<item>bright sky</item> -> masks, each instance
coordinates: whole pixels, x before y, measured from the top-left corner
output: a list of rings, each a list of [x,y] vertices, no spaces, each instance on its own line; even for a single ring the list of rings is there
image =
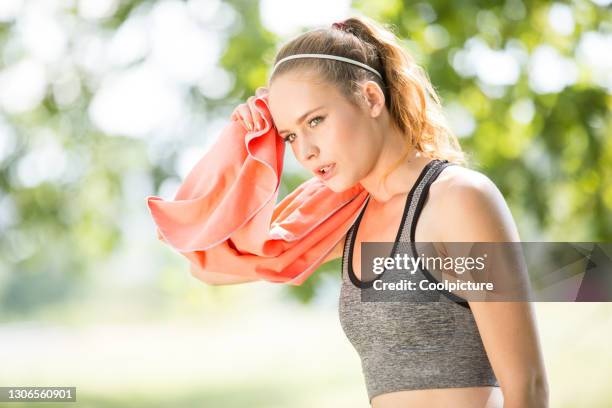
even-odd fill
[[[182,177],[207,147],[197,135],[214,134],[224,123],[210,119],[204,122],[189,118],[202,113],[191,112],[186,93],[192,85],[208,98],[223,98],[233,86],[233,74],[218,66],[226,41],[226,34],[231,27],[246,23],[232,7],[219,0],[165,0],[141,7],[116,31],[106,32],[94,29],[92,23],[113,15],[117,11],[118,0],[1,0],[0,5],[0,21],[16,21],[13,31],[1,57],[3,67],[0,71],[0,112],[10,115],[31,111],[38,106],[49,88],[59,107],[68,107],[78,99],[85,87],[93,90],[94,96],[88,111],[91,121],[106,134],[148,139],[154,144],[157,138],[198,142],[194,147],[185,146],[176,168]],[[583,70],[591,80],[612,92],[612,34],[583,32],[574,55],[564,55],[552,45],[543,44],[529,52],[518,39],[509,40],[503,49],[493,49],[478,37],[468,38],[463,48],[451,54],[451,64],[460,75],[475,78],[488,97],[499,98],[523,75],[527,75],[530,86],[535,93],[559,92],[577,82]],[[304,27],[325,26],[350,15],[350,0],[334,1],[261,0],[260,13],[263,24],[281,38],[288,38]],[[562,36],[573,35],[577,23],[569,5],[552,2],[547,15],[549,29]],[[469,136],[476,126],[469,110],[455,103],[446,107],[450,123],[459,136]],[[448,31],[434,22],[436,15],[421,7],[420,12],[431,21],[423,37],[431,49],[444,47],[448,42]],[[40,163],[50,160],[59,165],[65,160],[52,143],[42,143],[22,160]],[[24,185],[34,185],[55,175],[24,165],[18,175]],[[0,161],[14,149],[14,135],[7,126],[0,126]],[[495,30],[497,16],[483,11],[476,17],[483,30]],[[513,116],[520,121],[533,116],[528,103],[523,101],[515,106]],[[66,10],[75,4],[79,10],[75,19]],[[85,71],[87,83],[77,74]],[[597,4],[611,3],[599,0]]]
[[[291,0],[261,0],[260,7],[262,22],[266,28],[280,36],[290,36],[297,33],[301,27],[309,27],[331,25],[333,22],[347,18],[350,14],[350,0],[337,0],[333,1],[325,0],[313,0],[309,1]]]

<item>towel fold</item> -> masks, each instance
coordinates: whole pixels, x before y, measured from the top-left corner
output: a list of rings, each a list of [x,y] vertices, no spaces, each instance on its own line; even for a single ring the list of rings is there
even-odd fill
[[[182,183],[172,201],[166,201],[156,196],[147,196],[147,204],[157,228],[157,237],[190,260],[192,274],[203,281],[209,276],[220,274],[239,276],[251,281],[262,280],[300,285],[313,273],[353,224],[365,202],[368,192],[359,184],[337,194],[316,177],[308,179],[276,204],[281,181],[285,144],[274,126],[265,95],[255,99],[255,105],[266,123],[262,130],[248,132],[236,121],[230,121],[212,146],[196,164]]]

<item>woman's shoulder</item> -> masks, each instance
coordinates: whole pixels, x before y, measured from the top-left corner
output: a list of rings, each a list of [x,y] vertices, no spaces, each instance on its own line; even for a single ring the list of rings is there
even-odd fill
[[[451,198],[455,200],[473,199],[475,195],[491,193],[498,189],[494,182],[485,174],[477,170],[468,168],[458,164],[454,164],[446,167],[431,184],[429,193],[431,196],[431,201],[447,201]]]
[[[439,217],[439,221],[446,225],[450,220],[446,218],[457,217],[458,212],[467,217],[466,211],[471,211],[476,210],[481,207],[483,202],[492,194],[492,190],[496,189],[495,184],[484,173],[458,164],[446,167],[430,185],[427,200],[431,209]]]
[[[502,234],[509,238],[515,235],[515,229],[509,209],[502,194],[494,182],[485,173],[459,165],[453,165],[445,168],[431,185],[428,198],[440,224],[444,225],[443,230],[461,231],[470,230],[476,235],[486,238],[500,231],[493,231],[500,228],[511,231],[510,235]]]

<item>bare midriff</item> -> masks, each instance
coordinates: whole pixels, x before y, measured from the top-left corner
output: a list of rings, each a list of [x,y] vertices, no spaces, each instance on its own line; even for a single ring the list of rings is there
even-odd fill
[[[400,407],[421,408],[445,408],[449,407],[458,408],[503,408],[503,395],[500,387],[480,387],[445,388],[437,389],[413,390],[392,392],[378,395],[372,398],[371,404],[372,408],[396,408]]]

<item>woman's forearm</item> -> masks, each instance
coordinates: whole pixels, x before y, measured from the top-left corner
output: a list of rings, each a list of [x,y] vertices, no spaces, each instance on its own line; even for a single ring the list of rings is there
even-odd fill
[[[218,273],[206,271],[206,272],[197,274],[198,278],[207,284],[215,286],[220,285],[227,285],[250,282],[258,280],[256,278],[241,276]]]

